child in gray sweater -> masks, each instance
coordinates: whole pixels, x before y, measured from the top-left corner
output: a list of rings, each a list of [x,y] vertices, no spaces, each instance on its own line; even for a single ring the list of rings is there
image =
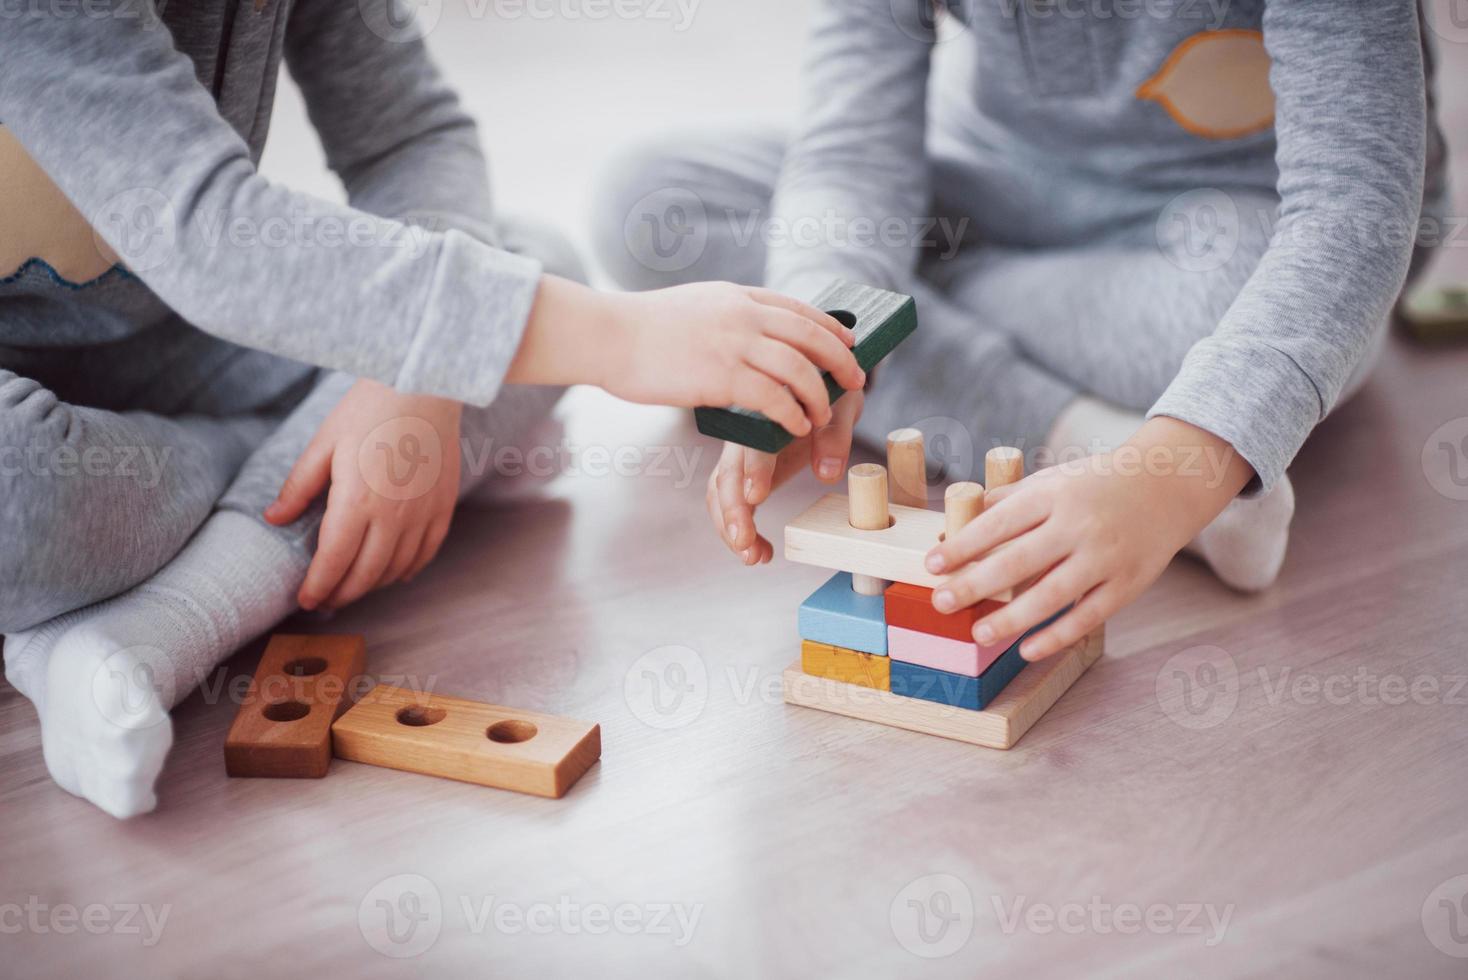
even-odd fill
[[[825,313],[764,290],[709,283],[633,297],[586,289],[576,257],[555,235],[495,219],[476,131],[393,0],[197,0],[153,6],[126,0],[96,0],[82,5],[42,4],[8,10],[0,37],[0,613],[7,677],[38,709],[46,763],[57,784],[122,818],[154,807],[154,781],[172,740],[168,711],[222,659],[296,608],[332,608],[419,571],[439,549],[458,499],[492,475],[461,466],[461,451],[527,445],[566,384],[591,382],[630,400],[686,406],[735,402],[756,405],[800,433],[831,418],[820,367],[855,389],[866,380],[851,353],[852,333]],[[290,67],[350,203],[339,207],[267,181],[257,173],[282,55]]]
[[[948,448],[949,479],[967,479],[987,445],[1016,444],[1057,465],[988,498],[986,513],[929,556],[933,572],[957,569],[1005,541],[1010,548],[965,567],[933,601],[951,611],[1038,576],[1020,598],[975,625],[979,643],[1017,635],[1073,602],[1074,609],[1023,644],[1030,659],[1059,651],[1136,597],[1183,547],[1198,552],[1228,584],[1250,591],[1272,583],[1283,560],[1295,499],[1285,469],[1315,425],[1366,377],[1411,263],[1420,210],[1443,207],[1442,141],[1431,116],[1428,54],[1413,2],[1197,1],[946,0],[937,25],[927,0],[818,0],[796,131],[681,134],[627,156],[608,178],[598,247],[604,263],[625,286],[641,289],[710,276],[760,283],[807,298],[836,275],[916,295],[921,329],[884,363],[870,392],[837,402],[835,423],[785,452],[810,455],[818,478],[840,478],[854,432],[875,445],[896,426],[918,425]],[[754,511],[789,464],[730,445],[708,487],[709,512],[724,541],[747,565],[769,560],[773,547],[755,528]]]

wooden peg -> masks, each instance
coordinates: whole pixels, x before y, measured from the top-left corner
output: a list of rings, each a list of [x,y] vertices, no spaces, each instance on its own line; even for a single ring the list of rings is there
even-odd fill
[[[921,431],[915,428],[900,428],[889,433],[887,437],[887,461],[890,483],[891,501],[896,504],[915,507],[928,507],[924,439]]]
[[[859,530],[886,530],[890,525],[887,470],[879,464],[865,463],[851,467],[848,471],[848,494],[849,522],[852,528]],[[880,595],[885,591],[886,581],[866,575],[853,574],[851,587],[859,594],[873,596]]]
[[[998,447],[988,451],[985,457],[985,485],[989,491],[1018,482],[1024,478],[1024,460],[1022,451],[1013,447]]]
[[[984,487],[976,482],[964,481],[952,484],[946,488],[944,498],[945,527],[944,538],[949,540],[968,523],[978,517],[984,507]]]

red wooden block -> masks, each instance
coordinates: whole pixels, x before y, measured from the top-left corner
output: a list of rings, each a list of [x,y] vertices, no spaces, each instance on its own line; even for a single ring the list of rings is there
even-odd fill
[[[995,600],[985,600],[974,606],[946,614],[937,612],[932,605],[933,589],[904,583],[893,583],[884,592],[884,608],[887,625],[957,640],[973,642],[972,629],[977,621],[1002,607],[1005,603]]]

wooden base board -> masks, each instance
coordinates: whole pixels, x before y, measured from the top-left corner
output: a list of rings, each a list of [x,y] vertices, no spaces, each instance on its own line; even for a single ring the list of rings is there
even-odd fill
[[[999,749],[1010,749],[1104,651],[1104,627],[1062,653],[1026,667],[985,710],[977,711],[899,696],[891,693],[805,674],[797,663],[783,672],[783,693],[785,702],[886,725]]]
[[[338,758],[552,798],[561,797],[601,755],[600,725],[541,713],[513,709],[436,694],[378,685],[332,726],[332,745]]]

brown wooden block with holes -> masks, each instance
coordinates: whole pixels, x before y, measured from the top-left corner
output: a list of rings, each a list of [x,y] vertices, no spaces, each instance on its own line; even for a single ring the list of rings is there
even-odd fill
[[[333,749],[338,758],[547,797],[561,797],[601,755],[599,724],[378,684],[332,726]]]
[[[229,776],[317,778],[325,777],[331,758],[331,724],[352,699],[365,666],[365,642],[360,635],[276,635],[271,638],[225,741],[225,765]]]

